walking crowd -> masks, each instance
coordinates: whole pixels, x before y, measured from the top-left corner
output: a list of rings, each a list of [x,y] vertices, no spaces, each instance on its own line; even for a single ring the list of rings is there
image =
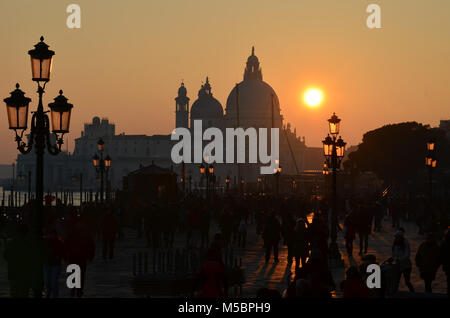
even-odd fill
[[[449,287],[450,265],[450,244],[448,215],[443,204],[442,213],[431,216],[412,211],[413,203],[394,198],[386,199],[348,199],[339,203],[340,219],[337,230],[345,241],[345,251],[350,259],[354,259],[354,240],[360,240],[356,249],[361,265],[347,268],[345,280],[337,285],[331,271],[329,246],[331,221],[331,211],[326,199],[315,196],[311,198],[300,195],[278,196],[251,194],[229,194],[206,200],[196,191],[177,201],[158,200],[136,201],[129,205],[116,200],[104,206],[98,203],[85,203],[81,208],[63,205],[59,202],[54,206],[46,206],[43,240],[37,240],[29,221],[32,217],[32,202],[25,206],[20,221],[8,222],[2,220],[1,231],[4,238],[4,258],[7,263],[11,297],[59,297],[59,284],[63,264],[78,264],[81,270],[81,288],[71,289],[72,297],[83,297],[86,273],[89,263],[95,261],[96,249],[101,249],[100,257],[106,262],[114,259],[116,240],[145,238],[147,248],[174,248],[175,237],[183,237],[186,248],[207,249],[206,257],[195,275],[195,285],[199,288],[201,297],[224,297],[228,295],[229,280],[226,266],[222,258],[224,249],[244,250],[256,241],[249,241],[249,231],[254,231],[263,242],[266,267],[280,262],[279,247],[285,245],[287,252],[287,263],[289,267],[294,264],[294,272],[284,292],[261,287],[256,297],[311,297],[330,298],[339,287],[344,298],[365,297],[391,297],[396,294],[402,276],[410,292],[414,293],[415,289],[410,280],[413,265],[417,266],[425,285],[425,291],[430,294],[438,269],[442,266]],[[390,258],[381,262],[382,276],[382,288],[373,290],[366,286],[366,266],[379,262],[374,255],[368,253],[369,237],[372,233],[385,231],[386,219],[390,219],[396,232],[392,240],[392,250]],[[413,256],[407,234],[400,223],[405,222],[416,222],[419,233],[424,234],[424,240]],[[136,237],[125,237],[124,228],[134,229]]]

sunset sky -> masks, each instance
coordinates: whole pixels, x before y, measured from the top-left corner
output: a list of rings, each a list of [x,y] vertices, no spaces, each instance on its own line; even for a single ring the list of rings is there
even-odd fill
[[[244,65],[253,45],[260,61],[264,80],[274,88],[279,98],[283,115],[306,141],[308,146],[319,146],[327,131],[327,120],[334,111],[342,120],[342,136],[351,146],[359,143],[364,132],[389,123],[415,121],[437,126],[440,119],[450,119],[450,0],[406,0],[367,1],[361,0],[287,0],[277,1],[255,0],[193,0],[189,1],[173,0],[39,0],[1,0],[0,5],[0,31],[2,46],[0,53],[0,90],[2,99],[8,96],[17,81],[32,100],[33,111],[37,103],[36,84],[32,82],[28,52],[43,34],[45,41],[55,53],[52,79],[47,85],[44,104],[51,102],[61,88],[74,105],[68,149],[73,148],[73,139],[79,137],[84,123],[90,121],[93,116],[106,117],[116,124],[116,133],[139,134],[169,134],[174,127],[175,115],[174,97],[183,78],[192,104],[205,77],[209,76],[214,96],[225,106],[227,96],[235,84],[242,80]],[[0,163],[12,163],[17,155],[13,132],[8,130],[5,105],[0,112]],[[305,89],[312,86],[320,88],[325,95],[321,107],[309,108],[302,102]],[[369,29],[366,25],[366,6],[375,2],[381,6],[381,29]],[[68,29],[66,7],[73,2],[81,6],[81,29]]]

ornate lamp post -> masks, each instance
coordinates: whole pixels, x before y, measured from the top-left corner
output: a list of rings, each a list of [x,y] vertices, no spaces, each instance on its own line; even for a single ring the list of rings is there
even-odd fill
[[[200,170],[201,177],[203,178],[203,177],[206,173],[206,180],[207,178],[206,184],[207,182],[207,188],[205,196],[206,198],[208,194],[207,195],[208,189],[208,175],[207,175],[205,167],[203,163],[200,166],[199,170]]]
[[[257,180],[258,187],[257,188],[258,194],[260,194],[262,192],[261,189],[262,178],[260,177],[258,177]]]
[[[282,169],[281,165],[279,165],[276,173],[276,194],[279,195],[280,180],[279,180],[280,178],[280,174],[281,176]]]
[[[432,195],[433,191],[432,184],[433,170],[437,165],[437,161],[435,155],[435,143],[434,139],[430,139],[432,140],[427,141],[427,150],[428,152],[425,158],[425,164],[427,168],[428,172],[429,182],[429,187],[430,207],[432,203]]]
[[[209,165],[206,170],[205,164],[204,166],[203,163],[200,166],[200,172],[202,176],[205,175],[206,177],[206,186],[207,184],[206,191],[206,195],[207,199],[209,197],[210,183],[213,179],[214,172],[214,168],[213,165]]]
[[[334,260],[341,260],[341,256],[336,242],[337,238],[338,215],[337,184],[337,172],[340,167],[341,161],[344,155],[345,147],[346,144],[341,137],[337,138],[340,128],[340,120],[333,112],[333,116],[328,120],[329,124],[329,135],[322,141],[323,145],[324,155],[326,159],[326,171],[324,165],[324,175],[328,174],[328,167],[331,168],[332,174],[332,213],[331,220],[332,218],[330,235],[331,239],[330,248],[330,258]]]
[[[192,176],[190,173],[188,178],[189,182],[189,193],[192,193]]]
[[[322,173],[324,177],[325,191],[326,195],[328,195],[329,190],[328,177],[329,173],[330,173],[327,165],[327,161],[325,161],[323,167]]]
[[[100,156],[96,153],[92,159],[92,161],[93,165],[96,170],[96,172],[100,174],[100,202],[103,203],[104,199],[104,191],[105,175],[107,180],[107,173],[109,170],[111,166],[111,159],[109,155],[108,155],[104,158],[103,159],[103,154],[105,146],[105,144],[102,138],[100,138],[97,143],[97,149],[100,154]]]
[[[17,146],[18,150],[23,154],[28,154],[35,146],[36,158],[36,212],[34,216],[34,230],[39,239],[42,237],[43,211],[44,189],[44,157],[45,147],[51,155],[57,155],[61,150],[64,134],[69,132],[72,104],[68,103],[61,90],[53,103],[49,104],[52,127],[52,132],[56,138],[56,144],[52,144],[50,138],[50,121],[46,111],[44,111],[43,103],[42,99],[46,84],[50,79],[52,60],[54,52],[48,49],[49,46],[43,42],[44,38],[40,37],[40,42],[36,44],[34,49],[30,50],[28,53],[31,59],[32,75],[32,80],[38,83],[38,90],[37,92],[39,97],[37,109],[33,114],[31,118],[31,127],[28,142],[23,141],[23,134],[27,128],[28,120],[28,109],[31,99],[26,97],[24,92],[20,90],[19,84],[16,84],[16,89],[11,92],[11,96],[4,99],[7,109],[8,120],[10,129],[15,131]]]

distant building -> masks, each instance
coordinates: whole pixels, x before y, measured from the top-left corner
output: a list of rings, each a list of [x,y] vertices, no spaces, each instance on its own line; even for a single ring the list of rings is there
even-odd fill
[[[445,131],[446,131],[447,138],[450,139],[450,119],[448,120],[440,120],[440,123],[439,128]]]
[[[109,155],[112,159],[112,166],[107,174],[112,189],[122,188],[122,178],[130,172],[153,162],[163,166],[170,166],[171,162],[169,154],[171,149],[169,135],[155,135],[151,136],[141,135],[135,135],[115,134],[115,125],[104,118],[94,117],[91,123],[86,123],[80,137],[75,140],[74,152],[70,155],[65,151],[56,156],[52,156],[46,153],[45,158],[44,177],[45,191],[59,191],[67,189],[79,190],[79,178],[82,173],[83,187],[86,191],[90,190],[97,191],[99,187],[98,177],[92,164],[92,158],[97,151],[97,142],[101,137],[105,143],[104,156]],[[34,189],[34,176],[35,156],[33,152],[27,155],[19,154],[17,160],[17,173],[27,176],[28,171],[32,171],[32,185]],[[22,188],[27,184],[27,180],[22,180]],[[78,180],[71,181],[75,175]]]

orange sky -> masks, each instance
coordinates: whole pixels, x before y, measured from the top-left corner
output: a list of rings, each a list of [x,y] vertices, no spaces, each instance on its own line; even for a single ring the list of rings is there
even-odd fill
[[[363,133],[387,123],[416,120],[436,127],[441,119],[450,119],[450,0],[419,1],[405,0],[387,1],[285,0],[281,1],[247,0],[208,1],[142,0],[87,0],[53,1],[17,0],[0,2],[1,68],[0,92],[7,97],[17,81],[32,100],[33,110],[37,102],[36,88],[31,78],[28,52],[43,34],[47,42],[56,53],[51,81],[47,85],[44,103],[49,104],[61,88],[74,105],[69,146],[73,147],[73,138],[79,137],[84,123],[94,116],[107,117],[117,125],[117,131],[133,134],[168,134],[174,127],[174,99],[181,80],[185,82],[191,102],[195,100],[202,81],[209,75],[213,93],[225,107],[226,98],[236,82],[241,81],[245,62],[253,45],[260,60],[264,78],[277,92],[284,116],[310,146],[319,146],[327,131],[326,120],[334,111],[341,117],[343,138],[351,145],[359,143]],[[6,111],[0,111],[0,163],[11,163],[17,154],[13,133],[7,129]],[[325,92],[325,103],[317,109],[307,108],[301,100],[301,95],[307,86],[318,86]],[[366,27],[366,6],[371,3],[380,4],[382,12],[382,29],[372,30]],[[80,4],[82,12],[81,29],[67,29],[66,24],[66,6],[72,3]]]

